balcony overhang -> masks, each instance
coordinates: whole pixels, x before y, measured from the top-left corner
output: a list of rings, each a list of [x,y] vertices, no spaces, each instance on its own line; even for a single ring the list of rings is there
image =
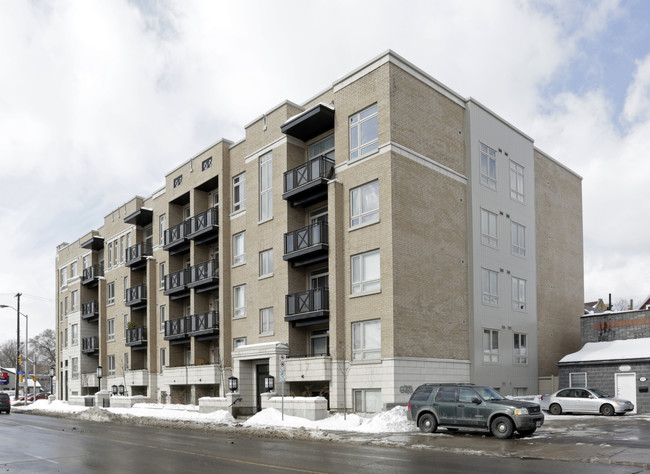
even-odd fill
[[[123,219],[125,223],[135,225],[140,227],[150,225],[153,220],[153,210],[148,208],[141,208]]]
[[[314,264],[328,259],[329,247],[328,243],[320,243],[315,245],[283,255],[283,260],[290,262],[294,268]]]
[[[188,252],[190,248],[190,242],[188,237],[183,237],[163,246],[163,250],[168,251],[171,256],[175,255]]]
[[[303,141],[307,141],[325,132],[334,128],[334,109],[322,103],[320,103],[300,114],[291,118],[281,126],[281,132],[299,139]]]
[[[215,224],[203,228],[195,232],[189,234],[188,237],[189,239],[194,240],[195,244],[199,245],[213,242],[218,240],[219,234],[219,228],[217,224]]]
[[[288,316],[284,317],[285,322],[289,322],[295,327],[301,327],[314,325],[329,322],[329,310],[320,310],[311,312],[295,314]]]
[[[328,192],[327,186],[328,178],[318,178],[307,184],[282,194],[282,199],[289,201],[292,207],[302,206],[306,207],[326,199]]]
[[[92,250],[99,250],[103,249],[104,245],[104,238],[99,236],[94,236],[82,243],[80,245],[81,248]]]

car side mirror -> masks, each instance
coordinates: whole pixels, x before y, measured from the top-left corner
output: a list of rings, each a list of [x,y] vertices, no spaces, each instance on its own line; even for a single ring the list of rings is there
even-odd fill
[[[479,398],[475,397],[472,399],[472,403],[478,405],[482,404],[481,403],[481,400]]]

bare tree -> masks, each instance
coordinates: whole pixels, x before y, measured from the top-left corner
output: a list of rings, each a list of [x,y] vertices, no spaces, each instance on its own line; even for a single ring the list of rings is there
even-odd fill
[[[624,311],[630,309],[629,304],[629,300],[623,297],[616,299],[612,304],[612,310],[615,311]]]
[[[56,333],[51,329],[47,329],[30,339],[29,345],[30,349],[36,351],[36,358],[39,362],[39,371],[46,374],[48,367],[56,365]]]
[[[0,344],[0,366],[8,368],[15,368],[17,365],[17,361],[16,357],[17,353],[16,348],[16,340],[12,339]]]

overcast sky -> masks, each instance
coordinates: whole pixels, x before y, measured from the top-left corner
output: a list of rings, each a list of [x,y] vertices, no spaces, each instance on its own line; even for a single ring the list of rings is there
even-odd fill
[[[243,126],[286,99],[301,103],[330,86],[335,79],[391,49],[465,97],[472,96],[536,140],[535,145],[583,177],[585,300],[612,297],[640,300],[650,294],[650,201],[647,190],[650,185],[650,2],[646,1],[382,1],[188,1],[0,0],[0,304],[16,305],[15,293],[22,292],[21,311],[29,315],[31,336],[55,325],[55,247],[102,225],[104,216],[136,195],[147,196],[164,184],[164,174],[223,137],[236,142],[244,136]],[[15,312],[0,308],[0,342],[15,337]]]

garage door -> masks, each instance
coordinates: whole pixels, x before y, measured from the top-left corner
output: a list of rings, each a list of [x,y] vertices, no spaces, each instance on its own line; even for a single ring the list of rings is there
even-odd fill
[[[615,375],[616,397],[630,400],[634,405],[634,409],[631,413],[637,413],[636,388],[636,373],[617,373]]]

